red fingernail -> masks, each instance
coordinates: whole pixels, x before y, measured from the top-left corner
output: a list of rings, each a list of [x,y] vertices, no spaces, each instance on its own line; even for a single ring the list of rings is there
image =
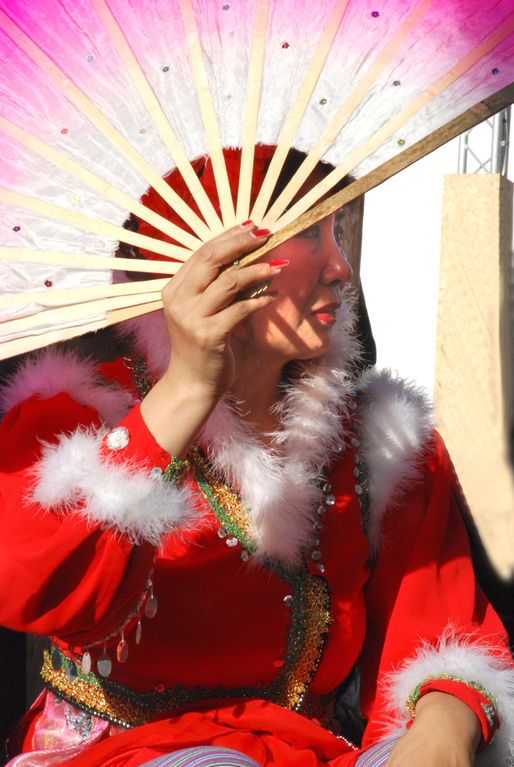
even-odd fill
[[[276,298],[278,294],[278,290],[274,289],[269,289],[262,294],[262,295],[269,296],[273,298],[273,299]]]
[[[250,233],[251,236],[255,238],[260,238],[269,236],[271,234],[271,230],[267,229],[263,229],[259,230],[256,230]]]
[[[247,220],[239,225],[241,229],[242,228],[245,228],[252,224],[254,222],[251,220]]]
[[[277,260],[270,262],[268,262],[268,266],[273,269],[274,268],[278,268],[286,265],[290,263],[289,260],[283,259],[279,260]]]

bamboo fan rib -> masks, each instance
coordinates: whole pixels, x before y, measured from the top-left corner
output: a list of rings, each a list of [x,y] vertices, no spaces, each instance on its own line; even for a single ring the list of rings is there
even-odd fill
[[[338,0],[335,5],[323,32],[307,74],[300,89],[279,141],[251,214],[252,218],[257,221],[262,221],[288,152],[309,102],[329,52],[336,33],[347,8],[349,0]]]
[[[47,56],[45,38],[30,39],[24,17],[13,4],[12,20],[0,9],[1,27],[66,99],[121,156],[125,168],[138,172],[138,186],[104,180],[102,171],[92,172],[85,157],[80,162],[40,138],[37,125],[28,128],[6,101],[6,115],[0,115],[0,134],[14,139],[13,152],[30,152],[30,169],[40,157],[52,162],[64,184],[85,183],[91,190],[91,199],[111,206],[103,221],[98,218],[98,207],[84,205],[87,215],[53,204],[50,191],[40,200],[22,183],[3,181],[4,162],[0,163],[0,202],[28,212],[21,241],[11,236],[0,250],[0,269],[11,263],[24,275],[43,266],[66,269],[67,281],[59,278],[48,291],[32,275],[28,292],[0,297],[2,314],[12,307],[11,317],[0,325],[0,358],[28,351],[161,308],[159,293],[166,280],[150,280],[113,285],[85,285],[106,276],[80,276],[80,270],[121,270],[172,275],[199,245],[237,222],[251,217],[259,227],[270,227],[274,233],[265,246],[240,259],[238,269],[351,200],[455,135],[456,125],[433,140],[428,134],[442,125],[436,110],[453,118],[484,97],[470,101],[467,93],[493,94],[491,82],[501,69],[502,84],[514,81],[512,57],[502,48],[500,69],[489,64],[472,69],[507,40],[514,51],[514,13],[508,12],[508,0],[498,0],[488,9],[476,0],[383,0],[378,12],[358,0],[335,0],[319,9],[319,22],[308,16],[314,6],[309,0],[247,0],[217,5],[208,0],[147,0],[149,8],[165,14],[179,42],[181,63],[194,85],[195,140],[189,141],[189,127],[164,99],[169,91],[154,78],[162,68],[148,47],[139,49],[138,19],[144,28],[145,14],[137,2],[124,14],[122,0],[84,0],[82,11],[69,0],[32,0],[26,16],[39,24],[54,2],[77,33],[86,39],[92,28],[112,45],[117,66],[101,70],[105,79],[118,72],[138,105],[137,114],[148,115],[171,168],[175,166],[199,210],[200,216],[161,176],[136,148],[135,129],[120,132],[107,117],[110,113],[95,87],[76,78],[73,61],[64,56],[55,63]],[[432,50],[424,41],[434,35],[447,59],[419,68],[394,109],[386,103],[390,74],[399,65],[407,80],[411,74],[404,52]],[[147,250],[172,261],[146,261],[97,255],[95,239],[76,244],[59,229],[59,222],[99,236]],[[216,67],[224,60],[227,39],[252,40],[232,66],[243,75],[230,103]],[[251,212],[256,143],[277,145]],[[270,208],[270,202],[291,146],[306,152],[306,159]],[[207,148],[210,159],[217,193],[220,215],[211,188],[206,193],[192,165]],[[184,223],[169,220],[161,207],[152,210],[138,201],[145,180]],[[118,225],[125,210],[179,244],[140,234]],[[299,191],[319,161],[333,156],[335,169],[299,200]],[[242,149],[234,204],[224,150],[234,146]],[[340,76],[341,96],[335,90],[325,118],[322,94],[340,59],[344,77]],[[31,214],[48,223],[41,240],[31,239]],[[272,100],[273,81],[283,76],[288,84],[282,103]],[[358,179],[345,189],[326,199],[333,187],[350,172]],[[454,90],[436,99],[462,78],[456,101],[467,105],[459,113],[451,102]],[[396,143],[403,144],[402,134],[426,137],[398,153]],[[226,22],[231,12],[249,28],[238,38],[237,27]],[[462,28],[465,42],[455,55],[450,46]],[[287,69],[289,43],[298,69]],[[352,39],[356,48],[354,76],[345,63],[353,58]],[[300,55],[303,43],[312,60],[303,62]],[[419,122],[426,115],[431,127],[420,131]],[[448,8],[447,26],[441,22],[443,8]],[[84,28],[74,13],[86,13]],[[227,129],[228,114],[233,115],[234,125]],[[361,26],[366,39],[359,50]],[[268,119],[269,103],[277,113]],[[469,121],[480,121],[471,109]],[[366,126],[361,136],[354,126]],[[315,126],[309,135],[304,125]],[[206,147],[193,153],[190,147]]]
[[[132,294],[99,299],[48,310],[24,317],[7,321],[2,324],[1,329],[2,335],[13,334],[36,328],[41,325],[42,314],[46,323],[51,322],[57,324],[67,322],[74,322],[84,317],[102,313],[115,309],[122,309],[136,305],[154,302],[160,299],[160,291]]]
[[[83,269],[121,271],[142,272],[167,274],[171,276],[176,273],[183,263],[157,260],[148,261],[140,259],[116,258],[106,256],[84,255],[72,253],[65,253],[46,251],[39,251],[0,247],[0,260],[34,263],[49,265],[63,266],[73,269]]]
[[[270,227],[272,231],[276,231],[285,225],[290,223],[317,202],[327,193],[346,175],[409,121],[413,116],[466,72],[514,31],[514,16],[505,25],[462,59],[447,73],[441,77],[398,114],[390,120],[345,161],[336,168],[325,178],[307,193]],[[269,224],[265,217],[265,224]]]
[[[202,241],[188,233],[183,229],[151,210],[80,165],[4,118],[0,115],[0,129],[36,152],[92,188],[108,197],[131,213],[146,221],[162,232],[168,235],[193,251],[202,245]]]
[[[127,159],[156,190],[204,242],[211,238],[212,233],[202,220],[191,210],[132,145],[58,68],[4,13],[0,10],[0,21],[2,28],[10,34],[12,38],[56,84],[78,107],[105,136]]]
[[[220,234],[223,230],[223,226],[187,157],[172,129],[162,109],[125,38],[104,0],[92,0],[93,4],[103,23],[156,126],[188,187],[199,206],[213,234]]]
[[[127,295],[144,294],[147,290],[153,293],[159,292],[169,280],[165,279],[152,279],[136,282],[107,285],[101,285],[63,290],[48,289],[45,293],[34,293],[12,296],[0,296],[0,307],[22,305],[28,302],[50,306],[56,304],[73,304],[85,302],[99,298],[107,298]]]
[[[216,116],[212,99],[195,16],[191,0],[180,0],[180,6],[195,80],[211,159],[215,176],[224,227],[229,228],[236,223],[234,206],[218,129]]]
[[[148,237],[104,221],[97,220],[44,201],[29,197],[13,191],[0,188],[0,200],[16,205],[27,210],[42,214],[50,218],[79,227],[86,230],[102,234],[113,239],[150,250],[162,255],[182,261],[186,260],[191,251],[156,239]]]
[[[52,344],[78,337],[133,318],[162,309],[162,300],[136,306],[108,311],[106,317],[96,320],[87,320],[74,326],[35,335],[28,335],[12,341],[7,341],[0,344],[0,359],[6,359],[13,356],[28,353]]]
[[[239,183],[237,201],[236,218],[240,221],[248,220],[250,213],[250,202],[259,106],[266,38],[266,31],[268,15],[268,0],[257,0],[253,41],[253,46],[250,61],[250,70],[248,82],[244,132]]]
[[[379,54],[367,73],[346,102],[308,155],[303,164],[267,213],[263,218],[262,225],[268,227],[275,222],[298,192],[316,166],[356,109],[363,100],[373,85],[430,6],[434,0],[420,0],[393,37]],[[349,168],[348,173],[358,164],[354,163],[353,167]]]
[[[462,115],[452,120],[425,139],[419,141],[397,156],[392,158],[381,166],[355,181],[347,187],[319,203],[273,234],[264,246],[242,257],[239,264],[228,267],[227,271],[232,271],[252,262],[258,258],[320,220],[352,202],[359,197],[461,134],[501,111],[514,102],[514,83],[474,106]]]

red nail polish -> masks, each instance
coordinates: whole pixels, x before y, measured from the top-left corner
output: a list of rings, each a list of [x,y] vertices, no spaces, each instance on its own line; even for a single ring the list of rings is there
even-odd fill
[[[269,296],[274,299],[275,298],[276,298],[278,294],[278,290],[274,289],[269,289],[262,294],[262,295]]]
[[[271,268],[278,268],[286,265],[290,263],[289,260],[283,259],[279,259],[281,260],[276,260],[268,263],[267,265]]]
[[[262,229],[260,230],[256,230],[250,233],[250,235],[256,238],[260,238],[269,236],[271,234],[271,230],[269,229]]]
[[[249,225],[253,223],[252,220],[247,220],[239,225],[241,229],[242,228],[245,228],[249,226]]]

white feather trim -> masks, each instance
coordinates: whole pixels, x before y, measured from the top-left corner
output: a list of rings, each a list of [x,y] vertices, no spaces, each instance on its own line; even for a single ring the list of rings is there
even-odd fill
[[[46,509],[77,514],[91,524],[114,528],[135,542],[145,540],[158,545],[163,535],[171,531],[175,526],[184,526],[193,518],[194,502],[186,485],[180,487],[152,475],[148,467],[122,463],[101,454],[100,449],[107,430],[79,429],[70,435],[61,435],[60,440],[56,445],[46,445],[41,459],[35,468],[36,483],[33,492],[33,499]]]
[[[256,559],[278,559],[287,566],[293,567],[297,564],[302,550],[312,548],[312,512],[320,502],[321,492],[318,483],[330,451],[344,444],[342,418],[346,414],[346,405],[351,382],[344,370],[358,349],[352,334],[353,315],[349,306],[345,304],[340,313],[337,338],[330,353],[303,365],[303,372],[288,386],[278,406],[281,428],[272,435],[272,447],[268,447],[257,440],[250,426],[237,416],[233,405],[227,397],[219,403],[204,427],[201,438],[215,467],[240,489],[243,501],[252,519],[254,528],[253,536],[257,546]],[[332,368],[337,357],[342,369]]]
[[[372,553],[376,555],[381,543],[381,524],[385,511],[399,501],[405,491],[421,474],[422,457],[430,442],[433,427],[430,404],[424,392],[385,371],[367,373],[357,384],[351,381],[349,371],[360,350],[353,334],[352,297],[346,292],[334,332],[333,342],[327,355],[302,365],[303,372],[291,383],[278,407],[281,427],[272,437],[273,448],[266,447],[256,439],[252,430],[237,414],[237,408],[228,396],[220,402],[205,425],[201,437],[217,470],[238,486],[255,526],[254,536],[258,545],[257,558],[277,558],[291,566],[298,561],[299,551],[308,547],[312,536],[310,515],[319,501],[319,470],[333,449],[344,442],[340,418],[346,414],[347,391],[357,386],[366,393],[361,422],[362,457],[369,469],[370,481],[370,523],[368,533]],[[151,370],[158,376],[165,371],[169,362],[170,342],[163,311],[125,323],[121,329],[123,335],[130,335],[146,355]]]
[[[163,310],[159,310],[116,325],[116,331],[119,336],[130,341],[145,354],[150,370],[156,378],[162,377],[168,368],[171,351],[171,342]]]
[[[437,646],[425,644],[419,649],[415,657],[388,677],[388,696],[392,715],[394,719],[385,738],[397,737],[405,733],[405,724],[410,718],[405,705],[406,700],[420,682],[430,675],[437,677],[445,674],[457,677],[467,682],[473,681],[484,687],[497,701],[500,725],[492,744],[475,758],[477,767],[512,767],[514,755],[514,670],[510,664],[510,655],[503,647],[492,648],[491,643],[482,642],[472,635],[456,636],[451,628],[441,638]]]
[[[50,347],[34,357],[27,357],[0,391],[0,412],[4,414],[12,408],[35,394],[41,399],[48,399],[61,392],[67,393],[81,405],[94,407],[98,412],[102,421],[110,426],[114,426],[124,418],[134,404],[132,396],[117,385],[103,386],[98,384],[95,361],[80,359],[74,352],[64,352]]]
[[[365,395],[362,411],[360,434],[362,441],[361,456],[369,472],[370,501],[368,537],[372,554],[376,554],[380,547],[383,517],[385,512],[399,502],[407,489],[421,477],[423,455],[429,446],[433,430],[432,407],[425,393],[414,385],[396,377],[388,370],[377,371],[373,370],[365,374],[358,385]]]

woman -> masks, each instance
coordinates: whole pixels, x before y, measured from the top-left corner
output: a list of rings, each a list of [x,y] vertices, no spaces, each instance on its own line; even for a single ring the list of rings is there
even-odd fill
[[[507,765],[512,755],[513,675],[501,624],[474,581],[467,539],[455,499],[456,481],[444,447],[432,430],[429,409],[417,391],[383,374],[369,374],[356,384],[351,375],[357,353],[347,299],[341,298],[352,272],[338,245],[340,216],[335,213],[246,267],[226,272],[225,268],[266,241],[269,235],[247,220],[201,247],[163,289],[164,316],[139,323],[138,344],[147,356],[99,367],[51,354],[22,368],[4,400],[11,408],[2,425],[3,503],[1,576],[7,598],[0,607],[1,622],[17,629],[52,635],[54,647],[42,670],[48,689],[26,718],[17,764],[139,765],[172,752],[165,764],[349,765],[363,765],[463,767],[476,763]],[[336,689],[345,688],[341,712],[357,674],[361,673],[360,708],[366,724],[361,749],[338,732],[333,718]]]

